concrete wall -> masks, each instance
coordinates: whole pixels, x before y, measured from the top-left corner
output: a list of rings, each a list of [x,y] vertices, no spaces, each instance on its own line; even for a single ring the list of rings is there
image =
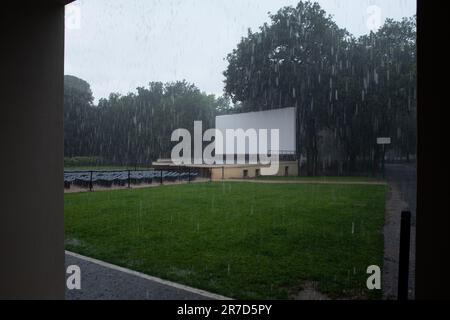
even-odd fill
[[[63,165],[63,85],[64,63],[64,1],[37,1],[33,3],[18,1],[2,9],[0,15],[2,23],[2,44],[0,128],[0,140],[1,150],[0,163],[2,183],[0,189],[0,299],[64,299],[65,285],[64,254]]]
[[[258,165],[244,165],[240,166],[231,166],[217,167],[212,169],[212,180],[231,179],[244,179],[244,170],[248,170],[248,174],[247,178],[256,178],[256,170],[260,169],[264,166]],[[298,176],[298,161],[284,161],[280,163],[279,170],[276,176],[285,176],[285,168],[287,167],[289,176]]]

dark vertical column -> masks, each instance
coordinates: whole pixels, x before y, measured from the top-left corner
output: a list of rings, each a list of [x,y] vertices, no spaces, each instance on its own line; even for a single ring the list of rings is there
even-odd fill
[[[418,53],[418,162],[416,239],[416,299],[450,299],[450,279],[449,275],[450,257],[450,218],[448,201],[450,193],[450,170],[448,152],[448,108],[446,103],[448,95],[448,85],[446,81],[436,81],[436,72],[442,72],[442,61],[448,60],[447,50],[440,50],[441,46],[431,35],[436,35],[445,30],[447,23],[445,19],[446,12],[439,9],[434,2],[421,0],[418,3]]]
[[[2,181],[9,181],[8,186],[0,182],[0,299],[63,299],[65,288],[64,252],[63,165],[63,98],[64,52],[64,10],[63,1],[41,1],[33,3],[18,1],[4,6],[0,11],[2,51],[0,81],[1,98],[0,117],[0,141],[1,151],[0,164]]]
[[[410,242],[411,220],[411,212],[405,211],[401,213],[400,243],[399,263],[398,280],[398,300],[408,300],[409,269],[410,249]]]

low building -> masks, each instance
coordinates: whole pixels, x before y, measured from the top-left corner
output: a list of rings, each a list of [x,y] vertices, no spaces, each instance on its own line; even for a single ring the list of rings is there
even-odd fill
[[[268,165],[254,164],[235,164],[213,165],[199,164],[179,165],[175,164],[169,159],[159,159],[151,165],[157,170],[174,170],[187,171],[191,170],[199,173],[200,177],[207,178],[214,180],[239,179],[249,179],[261,176],[261,168],[266,167]],[[297,176],[299,172],[298,169],[298,160],[281,160],[279,163],[279,169],[276,176]]]

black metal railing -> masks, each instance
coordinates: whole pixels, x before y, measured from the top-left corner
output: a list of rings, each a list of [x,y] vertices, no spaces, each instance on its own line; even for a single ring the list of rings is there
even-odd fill
[[[210,177],[206,177],[195,168],[178,167],[178,168],[168,169],[154,169],[132,170],[90,170],[64,171],[64,188],[68,190],[72,186],[87,188],[91,191],[94,189],[94,185],[105,187],[121,186],[131,188],[132,185],[146,184],[150,185],[156,183],[162,184],[166,183],[185,182],[189,183],[202,178],[210,179]]]

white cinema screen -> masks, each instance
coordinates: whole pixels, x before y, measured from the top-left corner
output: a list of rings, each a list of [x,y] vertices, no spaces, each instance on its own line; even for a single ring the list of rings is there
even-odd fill
[[[270,132],[271,129],[279,129],[279,149],[280,153],[295,153],[296,149],[296,109],[292,107],[293,108],[286,108],[269,110],[265,111],[216,116],[216,129],[220,130],[225,138],[227,129],[237,130],[242,128],[245,132],[249,129],[255,129],[259,136],[259,130],[266,129]],[[267,141],[270,143],[270,133]],[[246,146],[246,152],[248,152],[248,146]]]

